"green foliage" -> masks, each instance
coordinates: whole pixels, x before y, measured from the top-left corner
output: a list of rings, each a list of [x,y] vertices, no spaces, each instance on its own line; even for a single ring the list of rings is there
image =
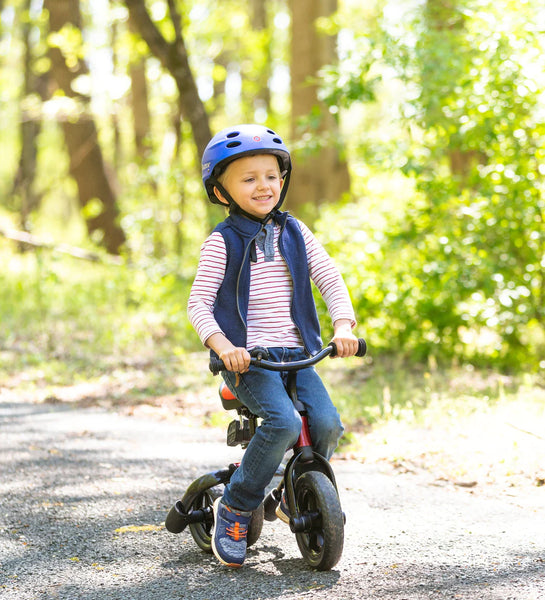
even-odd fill
[[[34,360],[48,362],[52,357],[70,367],[76,366],[80,376],[100,373],[113,358],[119,362],[126,360],[157,360],[161,357],[171,358],[185,351],[200,347],[200,343],[188,324],[185,314],[189,283],[177,275],[172,265],[167,262],[126,266],[84,262],[45,250],[13,256],[4,246],[0,250],[5,267],[0,275],[0,282],[3,292],[0,298],[0,313],[2,317],[2,347],[15,349],[23,361],[34,356]],[[18,365],[12,364],[11,369],[15,370]]]
[[[273,127],[278,126],[278,118],[286,118],[285,89],[280,96],[275,89],[269,89],[270,79],[274,77],[278,80],[278,70],[285,70],[289,58],[286,53],[288,40],[287,17],[286,0],[276,0],[265,3],[267,21],[264,27],[256,27],[253,18],[253,6],[239,0],[227,0],[221,3],[207,0],[186,3],[185,35],[202,92],[215,131],[231,122],[266,122]],[[269,102],[269,98],[276,95],[276,103]]]
[[[396,28],[386,21],[374,44],[386,62],[396,68],[404,93],[396,100],[407,132],[391,144],[386,138],[374,146],[373,139],[358,146],[368,159],[367,185],[362,188],[363,200],[322,215],[321,234],[340,264],[353,293],[359,318],[364,323],[373,348],[403,352],[414,359],[438,358],[490,362],[516,369],[522,365],[538,369],[545,345],[544,293],[545,219],[542,106],[543,66],[540,38],[517,19],[506,23],[501,6],[461,2],[451,3],[430,2]],[[384,165],[395,166],[397,162],[403,164],[404,184],[392,174],[392,183],[387,188],[398,200],[385,203],[382,195],[372,198],[374,182],[384,180]],[[524,4],[525,16],[532,22],[532,5]],[[361,74],[369,71],[367,59],[362,59]],[[396,159],[383,160],[389,148]],[[345,87],[342,81],[336,92],[342,96]]]
[[[321,71],[319,80],[320,88],[318,97],[336,113],[341,108],[348,108],[356,102],[370,102],[376,100],[375,87],[380,80],[380,76],[371,74],[375,60],[372,55],[373,50],[367,39],[362,40],[358,39],[338,64],[325,66]]]
[[[516,31],[504,32],[496,30],[496,20],[488,15],[461,11],[455,14],[424,15],[426,27],[420,37],[413,68],[419,73],[419,94],[412,102],[414,118],[424,132],[424,143],[429,152],[413,155],[403,170],[416,178],[417,188],[427,200],[409,206],[407,221],[391,238],[415,248],[412,274],[421,282],[432,301],[419,302],[418,313],[423,321],[432,323],[436,343],[449,346],[452,354],[465,355],[466,346],[475,345],[477,352],[507,363],[528,362],[536,364],[542,352],[545,330],[542,263],[545,252],[542,150],[545,130],[538,117],[539,92],[535,74],[525,68],[535,54],[535,42],[532,36],[518,39]],[[444,22],[450,23],[449,35],[445,35]]]

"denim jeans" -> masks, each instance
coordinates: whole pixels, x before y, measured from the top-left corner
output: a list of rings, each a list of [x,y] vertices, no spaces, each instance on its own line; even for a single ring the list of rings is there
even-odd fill
[[[287,450],[296,442],[301,430],[301,419],[286,391],[285,384],[285,373],[268,371],[251,366],[249,371],[239,376],[238,386],[236,386],[237,374],[228,371],[221,373],[229,388],[251,412],[263,419],[244,454],[240,465],[233,475],[229,484],[225,486],[223,501],[230,507],[245,511],[255,510],[264,499],[265,490],[275,474]],[[297,396],[307,410],[309,427],[315,450],[328,459],[333,453],[344,430],[338,413],[321,379],[313,367],[308,367],[297,372]],[[307,358],[303,350],[298,348],[268,348],[270,360],[286,362]]]

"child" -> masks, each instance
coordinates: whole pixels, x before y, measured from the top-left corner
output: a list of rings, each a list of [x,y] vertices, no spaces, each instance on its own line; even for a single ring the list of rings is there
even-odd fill
[[[323,248],[305,225],[280,209],[288,188],[291,166],[289,151],[277,134],[261,125],[240,125],[222,131],[212,138],[204,152],[202,166],[203,182],[210,201],[228,207],[230,215],[218,225],[202,246],[199,265],[188,303],[188,316],[204,344],[223,361],[227,369],[223,374],[227,385],[240,401],[262,420],[222,497],[215,502],[212,548],[219,561],[231,567],[241,567],[246,555],[246,533],[251,514],[264,499],[265,489],[275,474],[287,449],[297,441],[302,421],[284,387],[284,374],[250,367],[249,349],[259,346],[267,349],[270,360],[288,362],[316,354],[322,347],[319,324],[310,283],[311,279],[324,298],[334,325],[334,340],[340,357],[353,356],[358,348],[357,338],[351,333],[356,321],[346,287],[340,274]],[[340,418],[319,376],[312,367],[298,372],[297,383],[298,398],[305,405],[315,450],[330,459],[343,432]],[[283,521],[290,522],[286,502],[281,502],[276,512]]]

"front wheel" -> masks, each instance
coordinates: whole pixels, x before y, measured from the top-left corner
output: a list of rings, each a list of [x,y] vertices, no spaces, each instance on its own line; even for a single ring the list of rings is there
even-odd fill
[[[316,471],[310,471],[302,474],[297,480],[295,486],[295,498],[298,509],[301,515],[308,518],[310,525],[302,532],[296,533],[296,539],[303,558],[309,565],[318,570],[328,570],[337,564],[341,556],[344,543],[344,519],[337,491],[329,478],[323,473]]]

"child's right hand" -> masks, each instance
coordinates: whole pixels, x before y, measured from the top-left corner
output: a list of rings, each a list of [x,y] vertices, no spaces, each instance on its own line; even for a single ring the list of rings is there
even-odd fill
[[[234,346],[223,334],[217,333],[212,335],[206,341],[206,345],[214,351],[223,362],[227,370],[234,372],[243,373],[248,371],[251,357],[246,348]]]
[[[241,347],[233,347],[233,348],[220,353],[219,357],[226,366],[227,370],[240,373],[244,373],[248,371],[250,363],[250,355],[246,349]]]

